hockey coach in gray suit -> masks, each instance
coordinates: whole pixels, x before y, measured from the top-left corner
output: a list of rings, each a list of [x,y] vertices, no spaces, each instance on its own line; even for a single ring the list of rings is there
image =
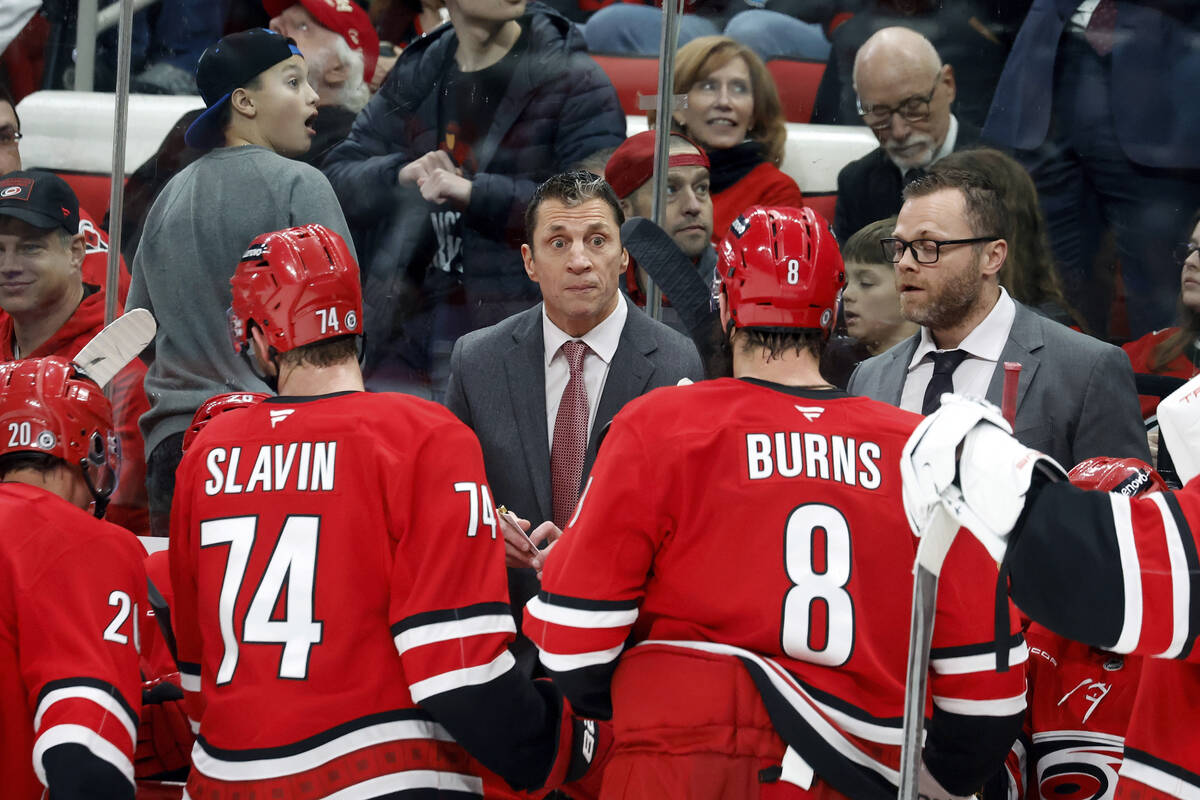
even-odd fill
[[[1011,225],[996,187],[975,173],[934,165],[929,174],[908,185],[892,238],[882,240],[883,251],[894,263],[903,316],[923,326],[917,335],[858,365],[847,390],[926,415],[938,407],[943,392],[973,395],[1001,405],[1005,362],[1020,363],[1014,435],[1022,443],[1050,455],[1068,468],[1092,456],[1150,458],[1130,363],[1122,350],[1053,322],[1009,297],[996,278],[1008,254],[1005,236]]]
[[[446,404],[480,438],[492,499],[532,522],[531,531],[547,520],[550,541],[566,526],[595,457],[600,432],[627,401],[658,387],[677,384],[681,378],[700,380],[704,372],[693,342],[643,313],[618,290],[629,259],[620,240],[620,225],[625,221],[617,198],[608,183],[588,172],[571,172],[551,177],[536,190],[526,212],[526,243],[521,247],[526,273],[540,288],[544,302],[494,325],[459,338],[452,353]],[[518,567],[509,559],[510,600],[519,625],[522,607],[538,590],[534,569]],[[516,644],[517,657],[528,673],[534,668],[536,653],[522,636]]]

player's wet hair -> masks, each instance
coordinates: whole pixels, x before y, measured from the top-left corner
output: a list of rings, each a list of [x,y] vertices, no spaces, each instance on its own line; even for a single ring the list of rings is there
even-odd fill
[[[357,335],[344,335],[299,346],[279,354],[277,363],[280,368],[306,366],[321,368],[331,367],[348,360],[358,362]]]
[[[4,481],[10,473],[22,470],[31,470],[43,475],[51,473],[60,467],[69,466],[65,460],[51,454],[25,451],[27,452],[16,452],[0,455],[0,481]]]
[[[819,361],[824,350],[826,340],[819,329],[746,328],[733,330],[733,346],[741,348],[744,354],[750,355],[759,350],[766,356],[767,361],[779,358],[790,353],[800,354],[806,351]]]
[[[525,225],[526,243],[533,249],[539,207],[546,200],[557,200],[570,208],[594,199],[601,199],[612,209],[618,230],[625,221],[625,216],[615,192],[603,178],[585,170],[575,170],[552,176],[537,187],[526,209],[525,216]]]

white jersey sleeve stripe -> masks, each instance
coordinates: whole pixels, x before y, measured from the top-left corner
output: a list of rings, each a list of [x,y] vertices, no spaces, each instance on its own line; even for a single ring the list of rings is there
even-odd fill
[[[516,632],[515,622],[510,614],[495,614],[428,624],[402,631],[394,637],[398,652],[402,654],[413,648],[433,643],[467,638],[478,635]]]
[[[1118,494],[1110,494],[1116,536],[1120,557],[1123,579],[1124,601],[1124,619],[1118,640],[1110,649],[1119,653],[1130,653],[1137,645],[1141,635],[1143,603],[1140,567],[1132,525],[1130,499]]]
[[[582,668],[611,663],[620,655],[624,648],[624,643],[615,647],[606,650],[572,654],[558,654],[540,650],[539,655],[540,661],[546,669],[552,672],[563,673]]]
[[[374,798],[389,797],[396,793],[413,790],[436,790],[483,795],[483,779],[474,775],[428,770],[407,770],[403,772],[372,778],[328,795],[324,800],[374,800]]]
[[[935,673],[946,675],[956,675],[991,671],[995,669],[996,661],[995,653],[984,653],[982,654],[936,659],[931,659],[930,666]],[[1009,666],[1027,662],[1029,653],[1027,645],[1023,641],[1009,650]]]
[[[507,649],[487,664],[445,672],[412,684],[409,688],[413,701],[419,703],[432,696],[455,689],[487,683],[515,667],[515,660]]]
[[[65,724],[54,726],[48,729],[35,741],[33,749],[33,765],[38,780],[44,785],[49,787],[42,758],[47,751],[56,746],[70,743],[83,745],[95,756],[111,764],[128,780],[131,785],[135,786],[133,763],[119,748],[91,729],[82,725]]]
[[[1149,765],[1136,761],[1127,754],[1119,767],[1119,778],[1128,778],[1151,787],[1164,795],[1182,800],[1200,800],[1200,787],[1181,778]]]
[[[281,778],[306,771],[358,750],[388,742],[425,739],[448,742],[454,740],[441,725],[431,721],[407,720],[382,723],[359,729],[302,752],[286,756],[248,760],[226,760],[210,754],[198,741],[192,748],[192,762],[198,772],[214,780],[233,782],[248,780]]]
[[[181,671],[180,676],[181,687],[184,691],[193,692],[201,692],[201,680],[200,676]]]
[[[638,616],[638,609],[596,611],[565,607],[544,602],[540,597],[535,596],[526,604],[526,609],[532,617],[547,623],[573,628],[590,629],[613,628],[633,625]]]
[[[1026,707],[1026,695],[1024,693],[1012,697],[986,700],[980,700],[934,696],[933,701],[936,706],[946,712],[969,716],[1009,716],[1022,712]]]
[[[1179,529],[1174,517],[1163,496],[1158,493],[1148,495],[1157,506],[1162,519],[1171,574],[1173,623],[1171,643],[1159,656],[1165,658],[1176,658],[1181,654],[1186,643],[1190,624],[1189,614],[1190,598],[1190,576]]]
[[[137,744],[136,719],[129,717],[129,711],[115,698],[109,693],[95,687],[81,686],[71,686],[50,691],[43,696],[35,713],[33,726],[35,731],[40,728],[43,716],[54,703],[66,700],[75,699],[87,700],[101,707],[114,716],[122,725],[129,735],[131,744]]]

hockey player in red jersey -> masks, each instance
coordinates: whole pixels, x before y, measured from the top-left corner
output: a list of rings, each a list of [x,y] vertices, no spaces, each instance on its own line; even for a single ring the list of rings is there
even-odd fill
[[[920,417],[876,401],[849,396],[820,378],[819,355],[833,324],[845,272],[828,224],[811,210],[752,208],[736,221],[720,246],[719,309],[732,348],[735,377],[660,389],[631,402],[616,416],[566,532],[547,558],[540,594],[526,606],[525,630],[539,647],[543,664],[580,713],[614,720],[614,751],[603,781],[602,798],[896,797],[915,542],[900,503],[899,451]],[[1014,668],[996,673],[992,619],[994,567],[979,544],[965,537],[950,552],[942,577],[934,635],[925,788],[932,797],[970,794],[1001,765],[1024,714],[1025,644],[1015,632],[1005,644]]]
[[[1030,624],[1025,634],[1030,653],[1028,668],[1028,708],[1025,729],[1009,757],[1007,767],[1010,784],[995,796],[1005,798],[1013,796],[1027,800],[1113,800],[1124,742],[1143,661],[1138,656],[1125,656],[1064,638],[1035,622]],[[1067,476],[1079,488],[1118,493],[1126,497],[1168,489],[1162,477],[1149,464],[1133,458],[1093,457],[1077,464]]]
[[[506,646],[515,632],[507,600],[503,547],[478,445],[470,431],[441,406],[409,396],[365,393],[356,356],[362,306],[357,267],[340,237],[317,225],[265,234],[250,245],[232,280],[231,329],[236,349],[245,352],[282,393],[250,408],[214,418],[192,441],[177,472],[170,549],[175,631],[184,686],[198,731],[188,791],[192,798],[275,797],[478,797],[482,785],[472,756],[519,788],[553,786],[582,774],[597,751],[594,724],[576,720],[553,685],[520,677]]]
[[[144,551],[133,534],[99,519],[119,473],[119,449],[109,406],[101,389],[63,358],[47,357],[0,365],[0,570],[0,784],[4,798],[35,800],[47,791],[54,800],[93,798],[133,800],[134,793],[133,753],[141,703],[137,621],[146,604],[146,579],[142,564]]]
[[[1023,613],[1063,637],[1120,654],[1146,655],[1127,730],[1115,797],[1128,799],[1200,797],[1200,730],[1191,711],[1200,690],[1200,654],[1194,643],[1200,628],[1200,576],[1196,532],[1200,530],[1200,481],[1188,480],[1183,489],[1131,496],[1080,489],[1063,479],[1062,468],[1047,457],[1018,443],[994,408],[975,401],[945,395],[942,408],[915,432],[903,457],[913,465],[903,490],[916,506],[944,508],[983,541],[1008,577],[1010,596]],[[1174,453],[1197,443],[1167,440]],[[1170,398],[1158,407],[1161,421]]]

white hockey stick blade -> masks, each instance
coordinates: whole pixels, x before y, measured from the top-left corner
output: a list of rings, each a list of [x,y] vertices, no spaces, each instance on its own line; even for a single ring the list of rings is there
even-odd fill
[[[1170,451],[1171,457],[1180,480],[1185,484],[1200,473],[1200,376],[1193,378],[1162,400],[1158,405],[1157,414],[1161,435]]]
[[[73,360],[75,366],[103,388],[131,361],[139,355],[154,338],[157,326],[153,316],[147,309],[137,308],[114,320],[87,343],[76,355]]]

